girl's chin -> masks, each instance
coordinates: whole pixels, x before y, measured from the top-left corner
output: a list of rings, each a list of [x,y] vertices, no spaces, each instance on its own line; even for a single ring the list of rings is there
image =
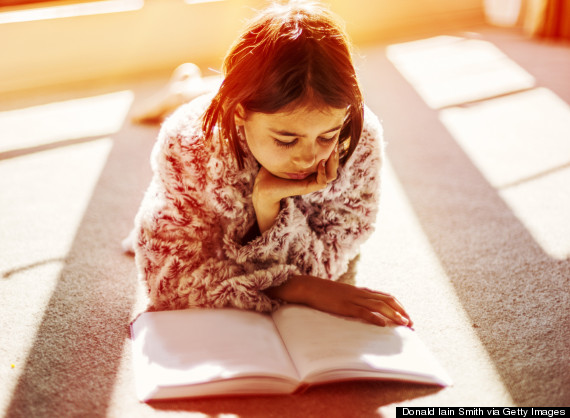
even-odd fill
[[[302,180],[310,176],[311,173],[305,172],[301,172],[303,173],[285,173],[285,178],[291,179],[294,180]]]

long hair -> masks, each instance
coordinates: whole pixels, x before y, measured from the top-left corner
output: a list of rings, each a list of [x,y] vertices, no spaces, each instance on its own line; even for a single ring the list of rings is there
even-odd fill
[[[339,136],[339,146],[342,164],[350,157],[358,143],[363,127],[363,101],[352,59],[350,42],[342,24],[333,14],[322,6],[314,3],[292,1],[285,5],[275,4],[266,9],[251,22],[243,33],[231,47],[224,61],[223,70],[224,79],[221,86],[204,115],[202,128],[206,138],[211,138],[216,125],[220,127],[220,134],[227,139],[240,168],[243,168],[244,151],[240,145],[234,115],[238,104],[242,105],[246,112],[250,111],[271,114],[279,111],[289,105],[298,103],[347,109],[347,115]]]

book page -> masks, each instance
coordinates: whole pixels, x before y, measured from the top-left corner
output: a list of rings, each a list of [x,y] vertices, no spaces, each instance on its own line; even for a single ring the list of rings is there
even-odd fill
[[[383,372],[387,378],[398,378],[430,382],[445,385],[451,383],[447,375],[412,330],[404,327],[381,327],[358,320],[329,314],[299,305],[286,305],[273,314],[275,323],[296,366],[303,381],[310,383],[326,380],[339,380],[344,378],[371,377],[380,377]]]
[[[137,391],[142,399],[148,399],[158,387],[173,387],[188,386],[233,379],[240,380],[245,376],[272,376],[282,380],[298,381],[298,375],[294,367],[270,316],[254,312],[234,309],[189,309],[173,311],[147,312],[140,315],[132,325],[134,371],[137,384]]]

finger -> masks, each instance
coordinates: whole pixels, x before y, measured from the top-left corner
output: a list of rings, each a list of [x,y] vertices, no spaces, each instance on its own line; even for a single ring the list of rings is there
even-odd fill
[[[384,297],[382,300],[374,298],[375,299],[366,299],[362,302],[363,306],[372,311],[375,311],[381,314],[385,317],[398,324],[406,326],[410,326],[411,321],[408,316],[404,309],[396,303],[392,303],[395,299],[393,296],[389,295]]]
[[[398,322],[404,325],[412,327],[413,323],[409,315],[403,307],[398,300],[392,296],[383,301],[391,310],[393,313],[393,315],[399,320],[395,322]]]
[[[398,299],[391,295],[388,295],[385,299],[384,301],[393,309],[408,320],[409,321],[411,321],[409,315],[406,311],[402,304],[400,303]]]
[[[387,304],[393,309],[398,312],[409,321],[411,321],[410,317],[401,303],[397,298],[390,294],[378,291],[367,289],[362,289],[370,293],[366,294],[366,298],[370,298],[374,299],[379,300]]]
[[[352,317],[358,318],[370,323],[383,327],[387,325],[388,321],[387,319],[377,312],[369,310],[364,307],[360,306],[355,306],[351,314]]]
[[[376,306],[378,306],[378,312],[395,323],[401,325],[406,326],[409,324],[409,320],[406,318],[399,312],[395,310],[389,306],[385,304],[381,304]]]
[[[288,187],[288,195],[302,195],[314,192],[323,189],[327,185],[325,168],[323,159],[318,165],[317,168],[317,172],[311,175],[304,180],[286,180]]]
[[[339,146],[338,140],[332,152],[327,161],[326,166],[326,172],[327,182],[331,182],[337,178],[337,174],[339,163]]]
[[[319,163],[318,167],[317,178],[317,183],[320,185],[326,185],[327,183],[327,174],[324,160],[323,160]]]

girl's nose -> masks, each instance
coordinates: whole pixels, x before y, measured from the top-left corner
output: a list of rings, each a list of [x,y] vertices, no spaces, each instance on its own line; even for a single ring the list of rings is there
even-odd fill
[[[316,154],[316,148],[314,144],[307,144],[303,147],[299,147],[298,152],[293,156],[292,160],[296,167],[300,170],[308,170],[314,166],[317,157]]]

